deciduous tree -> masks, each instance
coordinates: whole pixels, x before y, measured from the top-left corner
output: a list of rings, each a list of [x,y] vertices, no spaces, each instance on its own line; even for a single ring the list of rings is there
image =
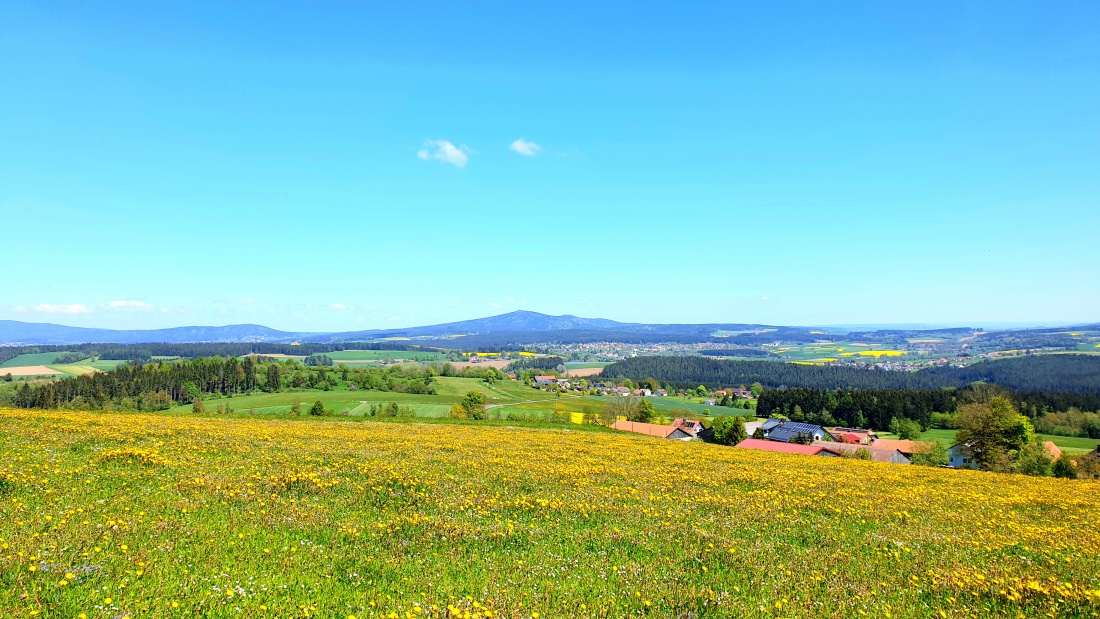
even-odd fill
[[[988,403],[974,403],[963,405],[957,419],[959,429],[956,438],[980,469],[985,470],[1008,470],[1015,455],[1025,446],[1035,441],[1034,429],[1027,418],[1019,414],[1008,399],[998,395],[991,397]]]

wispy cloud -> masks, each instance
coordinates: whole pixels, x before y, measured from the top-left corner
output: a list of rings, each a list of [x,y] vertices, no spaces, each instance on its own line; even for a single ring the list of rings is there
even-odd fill
[[[451,142],[446,140],[427,140],[425,143],[425,148],[417,152],[417,156],[423,160],[437,160],[454,165],[460,168],[464,168],[468,162],[469,156],[473,151],[465,145],[457,146]]]
[[[256,302],[251,298],[242,298],[234,301],[233,303],[237,305],[252,305]]]
[[[330,305],[331,309],[343,311],[344,310],[350,310],[354,309],[353,307],[345,304],[339,303],[334,303]]]
[[[541,146],[536,143],[520,138],[512,142],[510,148],[515,152],[521,155],[530,157],[536,155],[543,150]]]
[[[107,307],[112,310],[123,311],[149,310],[154,309],[152,305],[141,301],[121,300],[108,302]]]
[[[495,302],[490,302],[490,307],[498,309],[502,307],[503,306],[499,303]]]
[[[39,312],[55,314],[84,314],[94,312],[93,308],[82,304],[55,305],[51,304],[39,304],[32,307],[32,310]]]

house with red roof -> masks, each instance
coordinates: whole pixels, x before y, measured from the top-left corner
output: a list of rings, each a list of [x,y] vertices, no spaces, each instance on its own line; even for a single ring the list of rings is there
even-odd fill
[[[820,447],[839,456],[856,457],[862,449],[866,451],[871,461],[901,464],[911,464],[911,460],[895,448],[880,448],[873,446],[865,446],[858,444],[836,442],[814,441],[811,446]]]
[[[862,436],[854,433],[836,433],[831,435],[836,442],[859,445],[866,444],[866,436]]]
[[[680,440],[689,440],[695,438],[695,434],[688,431],[688,427],[672,426],[629,421],[625,420],[618,420],[610,427],[615,430],[624,431],[662,438],[666,438]]]
[[[809,455],[821,455],[835,457],[837,454],[826,450],[819,446],[797,444],[773,441],[762,439],[747,438],[736,445],[737,448],[741,448],[786,453]]]
[[[672,426],[675,428],[679,428],[692,437],[697,437],[704,429],[702,422],[695,420],[688,420],[681,418],[674,419]]]

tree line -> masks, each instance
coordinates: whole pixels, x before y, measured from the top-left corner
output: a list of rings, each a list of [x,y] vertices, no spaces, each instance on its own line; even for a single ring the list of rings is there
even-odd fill
[[[700,384],[714,388],[758,382],[769,388],[797,387],[823,390],[854,389],[936,390],[948,387],[961,388],[978,380],[993,383],[1036,397],[1040,394],[1081,394],[1076,401],[1079,408],[1100,411],[1100,356],[1070,355],[1039,355],[981,362],[963,368],[944,366],[911,372],[887,371],[843,366],[807,365],[749,360],[718,360],[692,356],[660,356],[631,358],[606,367],[601,376],[609,378],[628,378],[638,381],[650,376],[673,388],[693,388]]]
[[[932,426],[933,413],[955,413],[957,404],[957,394],[955,389],[931,390],[850,389],[827,390],[808,388],[789,388],[785,389],[767,389],[758,397],[757,412],[760,416],[771,416],[782,415],[792,420],[827,426],[837,425],[855,427],[888,428],[893,418],[915,420],[925,429]]]
[[[505,372],[516,373],[521,373],[525,370],[554,370],[560,366],[564,366],[566,362],[565,359],[559,356],[548,356],[544,357],[524,357],[510,363],[505,368]]]
[[[296,360],[256,356],[240,358],[215,356],[184,360],[142,363],[121,366],[114,370],[66,378],[54,382],[24,383],[13,395],[11,404],[23,408],[74,408],[96,410],[115,408],[130,410],[160,410],[206,398],[229,396],[259,390],[273,392],[285,389],[318,389],[326,391],[339,388],[405,393],[434,394],[433,378],[438,375],[477,378],[491,383],[504,378],[504,374],[493,367],[471,367],[459,369],[448,363],[413,365],[356,367],[319,365],[308,366]]]
[[[78,353],[85,355],[75,360],[97,357],[102,359],[131,361],[135,360],[148,361],[155,357],[176,357],[187,358],[210,357],[238,357],[251,354],[266,355],[275,354],[301,356],[349,350],[387,350],[425,352],[447,352],[443,349],[389,342],[364,342],[333,344],[305,343],[297,345],[274,343],[152,343],[130,344],[98,343],[67,345],[45,345],[0,347],[0,364],[21,355],[47,352]]]

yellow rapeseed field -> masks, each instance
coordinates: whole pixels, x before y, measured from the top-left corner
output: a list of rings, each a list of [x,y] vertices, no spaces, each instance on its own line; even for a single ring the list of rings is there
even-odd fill
[[[874,356],[872,357],[885,356],[890,357],[906,355],[907,351],[887,350],[861,350],[863,351],[845,352],[840,352],[841,356],[847,357],[856,356]]]
[[[290,421],[0,410],[0,616],[87,618],[156,617],[448,617],[452,619],[580,617],[1094,617],[1100,606],[1100,484],[759,452],[625,434],[438,424]]]

